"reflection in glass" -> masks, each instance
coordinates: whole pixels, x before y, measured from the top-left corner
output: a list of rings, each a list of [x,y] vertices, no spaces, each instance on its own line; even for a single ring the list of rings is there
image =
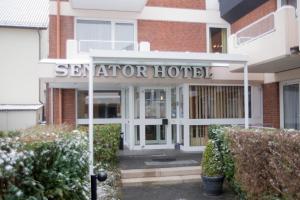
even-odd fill
[[[121,92],[119,91],[95,91],[94,94],[94,118],[121,118]],[[78,91],[78,118],[83,119],[87,119],[88,117],[88,92],[86,91]]]
[[[145,92],[145,118],[157,119],[166,117],[166,91],[163,89],[146,89]]]
[[[153,145],[162,144],[166,144],[166,130],[164,125],[146,125],[145,128],[145,133],[146,145]]]

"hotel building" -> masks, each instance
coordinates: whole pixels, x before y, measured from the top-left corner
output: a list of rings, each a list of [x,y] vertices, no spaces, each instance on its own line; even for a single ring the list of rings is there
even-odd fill
[[[75,126],[88,125],[88,75],[91,62],[94,67],[94,124],[121,124],[125,145],[130,149],[173,149],[175,143],[180,143],[184,151],[201,151],[207,142],[207,126],[212,124],[233,125],[244,125],[245,112],[249,114],[249,125],[289,128],[298,128],[299,120],[299,71],[297,67],[299,47],[297,4],[293,1],[259,0],[252,1],[184,0],[115,0],[107,1],[85,0],[58,0],[49,2],[49,25],[43,36],[40,49],[43,54],[35,71],[29,76],[37,83],[30,89],[40,94],[34,99],[43,105],[43,117],[48,124],[69,124]],[[0,97],[0,116],[17,111],[13,109],[3,109],[13,103]],[[244,89],[244,78],[249,79],[248,96]],[[20,95],[16,95],[15,99],[20,98],[20,104],[34,104],[21,101]],[[247,67],[250,72],[246,78],[243,73]],[[24,80],[13,80],[22,86]],[[11,129],[14,127],[5,127],[2,123],[0,129]],[[17,116],[12,123],[20,123]],[[0,83],[7,85],[11,81],[7,80]],[[15,65],[14,61],[8,60],[8,64]]]

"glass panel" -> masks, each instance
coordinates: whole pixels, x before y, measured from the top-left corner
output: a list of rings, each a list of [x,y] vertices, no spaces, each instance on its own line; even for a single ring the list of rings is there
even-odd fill
[[[118,50],[134,50],[134,25],[130,23],[116,23],[115,28],[115,49]]]
[[[210,52],[215,53],[227,53],[227,29],[225,28],[210,28]]]
[[[157,119],[166,117],[166,94],[165,90],[161,89],[146,89],[145,92],[145,118]]]
[[[195,125],[191,125],[190,128],[190,146],[205,146],[208,140],[208,126]]]
[[[177,125],[176,124],[172,124],[172,144],[175,144],[176,143],[177,135]]]
[[[177,116],[177,108],[176,93],[176,88],[172,88],[171,91],[171,116],[172,118],[176,118]]]
[[[166,144],[166,129],[164,125],[146,125],[145,128],[145,133],[146,145],[151,145]]]
[[[112,38],[111,37],[111,22],[107,21],[87,20],[77,20],[76,31],[76,38],[79,42],[80,51],[85,52],[89,51],[91,49],[110,49],[112,48],[111,43]]]
[[[244,86],[190,86],[190,99],[189,97],[190,105],[190,119],[207,119],[220,118],[218,119],[227,118],[244,118]],[[249,117],[251,117],[251,87],[249,87]]]
[[[284,113],[284,128],[295,129],[299,129],[299,84],[292,84],[294,85],[289,85],[283,86],[283,95]]]
[[[134,93],[134,113],[135,119],[139,119],[140,117],[140,92],[139,88],[135,88]]]
[[[183,102],[183,98],[184,100],[183,95],[183,89],[181,86],[179,89],[179,114],[180,118],[183,118],[184,116],[183,105],[184,107]]]
[[[121,91],[97,91],[95,92],[94,93],[94,118],[121,118]],[[87,119],[88,117],[88,92],[86,91],[78,91],[78,118],[83,119]]]
[[[293,7],[297,8],[297,0],[281,0],[281,6],[288,5],[295,6]]]
[[[140,126],[139,125],[135,125],[135,131],[134,129],[135,133],[135,145],[140,145]]]
[[[184,145],[184,125],[180,125],[179,139],[179,143],[183,145]]]

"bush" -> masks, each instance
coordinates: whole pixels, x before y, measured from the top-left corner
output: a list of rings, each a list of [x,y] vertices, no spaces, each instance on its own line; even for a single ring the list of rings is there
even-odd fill
[[[121,129],[121,125],[117,124],[108,124],[106,125],[94,125],[94,159],[98,164],[99,165],[95,167],[102,168],[109,168],[113,167],[114,168],[117,162],[117,159],[118,155],[117,155],[119,148],[119,141]],[[88,134],[88,127],[86,126],[82,126],[78,129]]]
[[[214,140],[209,140],[207,144],[206,148],[203,155],[202,162],[202,175],[205,176],[214,177],[219,176],[223,176],[223,164],[220,152],[219,151],[217,145]]]
[[[119,125],[114,124],[110,125],[96,125],[94,128],[94,156],[95,162],[99,162],[102,167],[107,167],[113,165],[113,166],[116,164],[117,160],[117,155],[119,148],[119,139],[121,130],[121,126]]]
[[[40,133],[36,134],[30,134],[25,131],[19,137],[11,138],[0,138],[0,199],[7,200],[21,200],[25,199],[34,200],[42,200],[47,199],[52,200],[75,199],[88,199],[89,194],[88,187],[88,178],[87,180],[88,166],[87,137],[78,132],[59,132],[55,133],[43,132],[39,126]]]
[[[239,197],[239,199],[245,199],[245,193],[241,188],[240,184],[238,182],[235,178],[235,166],[233,154],[232,154],[230,146],[230,141],[228,128],[224,126],[217,125],[213,125],[209,127],[209,131],[210,135],[214,140],[218,146],[218,148],[220,152],[224,166],[223,165],[223,170],[225,178],[229,185]]]
[[[230,147],[234,157],[235,165],[235,178],[240,183],[242,188],[247,192],[247,197],[250,199],[300,199],[300,136],[299,132],[288,132],[284,131],[263,129],[251,130],[241,130],[231,129],[229,135],[231,143]]]
[[[300,199],[300,136],[299,132],[293,131],[283,131],[272,129],[255,129],[245,130],[238,128],[227,128],[214,126],[210,128],[215,134],[215,140],[219,147],[224,164],[224,174],[226,179],[232,187],[238,194],[240,199],[282,199],[286,200],[293,199]]]

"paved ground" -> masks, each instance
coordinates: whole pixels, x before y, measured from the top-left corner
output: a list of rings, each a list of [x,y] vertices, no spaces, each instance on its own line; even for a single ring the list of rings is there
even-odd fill
[[[202,185],[198,183],[184,183],[184,184],[153,186],[133,187],[129,187],[123,188],[122,193],[122,200],[234,200],[235,198],[234,194],[227,189],[224,189],[224,193],[218,197],[214,197],[208,196],[203,193]]]
[[[169,150],[158,150],[136,151],[128,151],[127,150],[119,152],[119,167],[122,169],[135,169],[158,168],[175,167],[192,166],[199,166],[202,158],[202,153],[185,153],[181,151]]]

